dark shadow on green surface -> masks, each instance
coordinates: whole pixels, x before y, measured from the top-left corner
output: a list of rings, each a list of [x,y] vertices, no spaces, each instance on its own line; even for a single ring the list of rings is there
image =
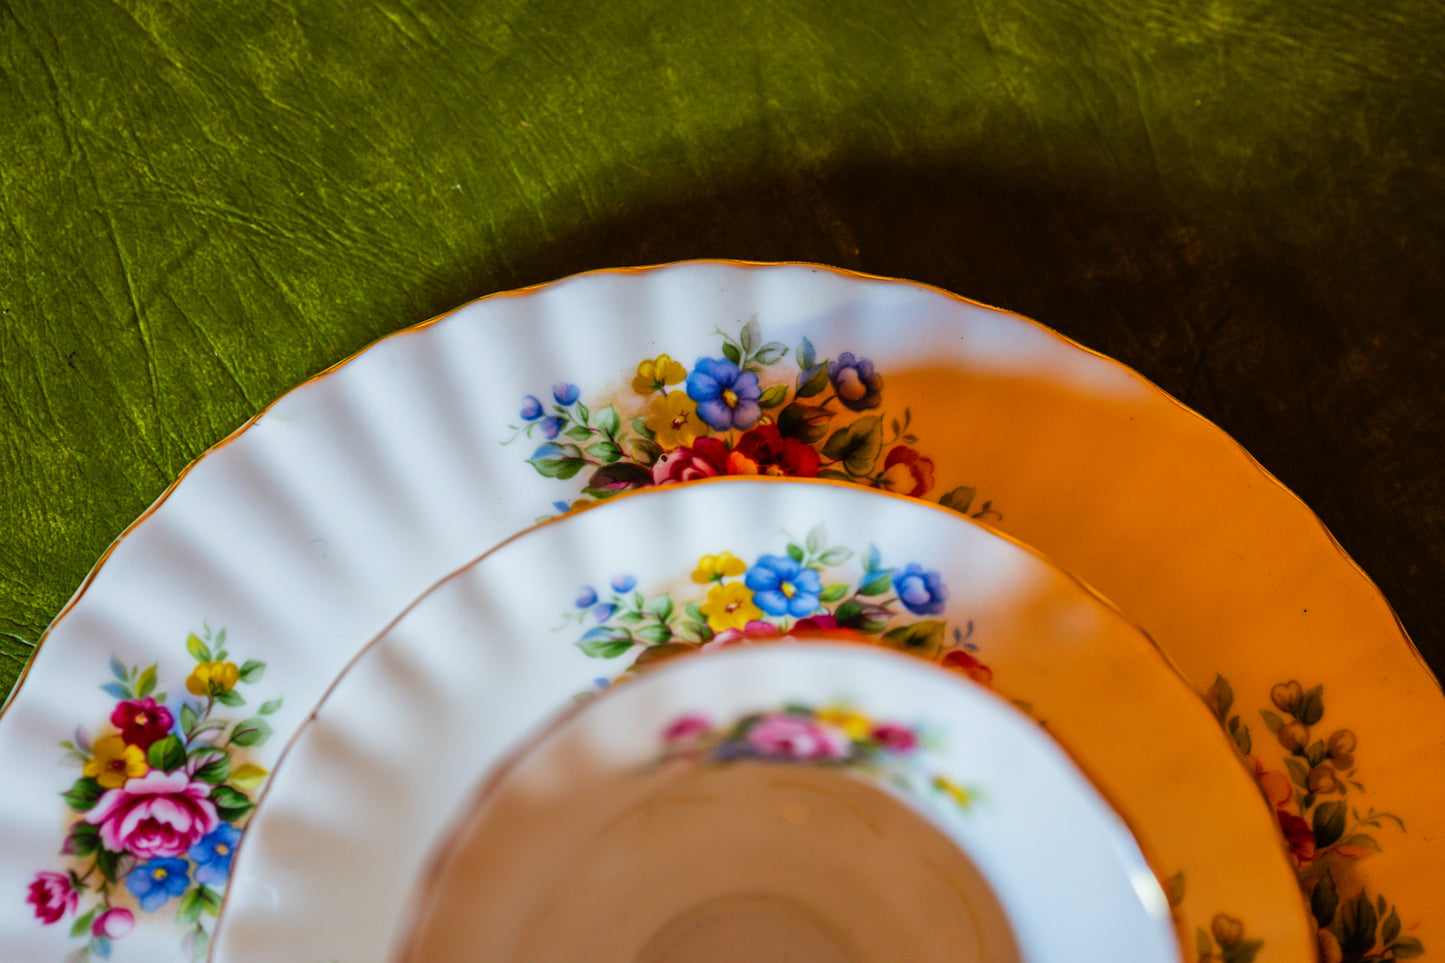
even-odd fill
[[[1218,202],[1218,217],[1189,217],[1180,210],[1209,210],[1211,198],[1151,209],[1126,190],[1078,183],[1048,188],[1030,179],[939,164],[868,163],[801,175],[759,175],[619,215],[537,249],[434,286],[436,314],[477,296],[596,268],[711,257],[813,261],[925,282],[1027,315],[1129,365],[1225,429],[1312,508],[1387,596],[1438,675],[1445,675],[1445,603],[1434,588],[1445,581],[1445,382],[1440,379],[1445,348],[1436,308],[1445,298],[1439,273],[1420,275],[1396,253],[1401,244],[1440,245],[1428,222],[1416,221],[1416,238],[1381,231],[1352,238],[1328,222],[1306,238],[1273,238],[1227,198]]]

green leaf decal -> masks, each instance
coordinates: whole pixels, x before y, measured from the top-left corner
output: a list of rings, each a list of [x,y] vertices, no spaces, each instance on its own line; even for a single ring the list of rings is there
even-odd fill
[[[596,427],[608,436],[615,435],[620,426],[620,414],[614,406],[609,405],[597,412],[594,421]]]
[[[608,464],[618,461],[622,456],[622,452],[619,446],[611,441],[601,441],[587,448],[586,453],[596,459]]]
[[[237,723],[231,734],[229,741],[235,745],[245,747],[259,746],[265,743],[272,733],[271,725],[258,716],[249,718]]]
[[[778,431],[784,436],[796,439],[810,445],[816,444],[827,434],[829,422],[832,416],[827,409],[794,402],[781,409],[777,418]]]
[[[135,689],[137,698],[144,698],[154,691],[157,680],[157,666],[153,664],[143,671],[136,682]]]
[[[112,882],[116,882],[116,869],[122,854],[111,851],[102,847],[95,852],[95,865],[98,872],[106,879]]]
[[[218,785],[212,791],[209,797],[216,807],[218,813],[223,820],[234,823],[252,809],[254,804],[246,795],[227,785]]]
[[[809,368],[814,364],[815,358],[815,350],[813,345],[809,339],[805,337],[800,342],[796,350],[795,356],[799,368],[805,370]]]
[[[870,471],[881,449],[881,421],[878,415],[870,415],[859,419],[833,433],[824,445],[823,454],[828,458],[842,463],[848,472],[855,475],[863,475]]]
[[[614,636],[591,639],[586,639],[578,643],[579,648],[587,655],[594,658],[611,659],[620,656],[633,647],[635,643],[630,636]]]
[[[212,661],[210,649],[193,633],[188,636],[186,644],[188,653],[198,662],[207,662]]]
[[[645,468],[628,463],[618,463],[605,466],[594,472],[588,482],[589,489],[606,491],[613,494],[634,488],[645,487],[652,483],[652,473]]]
[[[147,753],[147,761],[152,769],[158,769],[168,772],[172,772],[184,766],[186,761],[186,752],[179,739],[173,735],[169,735],[151,744]]]
[[[787,400],[787,387],[783,385],[774,385],[763,392],[759,400],[760,406],[765,409],[777,407]]]
[[[83,821],[75,822],[71,827],[61,850],[66,854],[81,857],[89,856],[100,850],[99,826]]]
[[[233,689],[216,694],[215,698],[219,702],[230,707],[237,707],[245,704],[245,699],[240,693]]]
[[[937,620],[926,620],[914,624],[896,627],[884,633],[883,640],[887,645],[909,653],[931,659],[936,658],[941,652],[945,634],[945,623]]]
[[[85,812],[92,808],[104,792],[98,781],[90,777],[81,777],[74,782],[68,791],[63,792],[62,796],[70,810],[78,812]]]
[[[1344,801],[1331,801],[1320,804],[1314,811],[1312,819],[1316,848],[1320,849],[1330,846],[1341,838],[1346,822],[1346,807]]]
[[[1324,710],[1322,698],[1322,685],[1317,685],[1304,693],[1296,714],[1300,722],[1307,726],[1313,725],[1319,722],[1323,715]]]
[[[1317,925],[1322,928],[1328,927],[1333,921],[1338,905],[1338,898],[1332,875],[1326,873],[1316,884],[1310,896],[1311,911]]]
[[[740,365],[742,358],[741,353],[736,345],[729,341],[724,343],[722,347],[722,352],[727,360],[736,365]]]
[[[796,383],[796,395],[800,398],[811,397],[819,394],[827,388],[829,381],[825,364],[817,364],[800,371]]]
[[[245,661],[240,668],[239,673],[240,680],[248,684],[258,682],[264,673],[266,667],[266,663],[253,659]]]
[[[976,495],[976,488],[969,486],[960,486],[940,497],[939,504],[956,512],[967,514],[973,500]]]
[[[84,934],[88,934],[96,916],[99,912],[101,907],[98,905],[76,919],[71,928],[70,935],[72,938],[80,936]]]
[[[1217,674],[1210,690],[1213,694],[1213,699],[1216,716],[1222,721],[1227,717],[1234,700],[1234,694],[1231,686],[1223,676]]]

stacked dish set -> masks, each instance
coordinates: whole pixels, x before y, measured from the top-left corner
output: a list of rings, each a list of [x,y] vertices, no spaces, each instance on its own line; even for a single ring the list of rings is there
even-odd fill
[[[50,630],[0,720],[0,943],[8,960],[276,961],[553,960],[1103,960],[1292,963],[1419,959],[1445,946],[1437,873],[1445,846],[1444,695],[1379,594],[1310,512],[1225,435],[1132,372],[1031,321],[927,287],[811,266],[695,262],[588,274],[484,300],[388,338],[291,392],[198,461],[115,544]]]

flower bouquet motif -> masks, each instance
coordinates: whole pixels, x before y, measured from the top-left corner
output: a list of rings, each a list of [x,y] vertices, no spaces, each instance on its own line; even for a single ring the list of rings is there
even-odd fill
[[[844,705],[814,707],[794,703],[775,710],[751,714],[719,728],[701,714],[689,713],[677,718],[662,732],[663,752],[661,761],[705,761],[731,763],[745,760],[833,768],[900,791],[915,799],[931,793],[966,811],[979,798],[976,790],[959,785],[942,774],[929,772],[925,760],[931,740],[921,735],[917,727],[873,719]]]
[[[114,942],[132,932],[139,914],[172,918],[192,959],[205,958],[209,941],[206,918],[217,916],[234,853],[266,770],[248,759],[249,751],[265,742],[273,732],[264,717],[280,709],[281,699],[261,703],[255,714],[235,721],[217,709],[246,706],[240,687],[259,681],[266,667],[261,661],[230,662],[223,629],[213,637],[207,629],[203,638],[190,634],[186,648],[196,664],[184,683],[187,695],[170,698],[157,690],[157,666],[128,666],[112,656],[112,679],[99,687],[117,700],[106,725],[93,740],[82,729],[61,744],[67,758],[83,771],[62,797],[69,811],[69,827],[61,851],[70,864],[62,871],[40,871],[28,887],[27,899],[41,923],[52,926],[70,918],[70,936],[84,941],[67,959],[76,962],[111,956]]]
[[[917,449],[918,438],[910,432],[911,410],[890,417],[882,410],[884,378],[870,359],[847,352],[821,360],[806,337],[792,350],[778,342],[762,342],[757,319],[751,319],[732,337],[720,331],[720,355],[697,358],[691,370],[665,354],[638,363],[629,391],[613,399],[582,399],[579,386],[563,382],[552,386],[550,400],[526,395],[507,444],[522,438],[539,443],[528,461],[542,476],[562,480],[583,478],[580,498],[553,502],[560,513],[630,490],[724,475],[761,475],[834,479],[921,498],[934,490],[934,463]],[[940,504],[975,518],[999,517],[988,500],[974,507],[975,488],[956,487],[936,498]]]
[[[631,669],[670,657],[732,645],[775,639],[784,635],[832,633],[860,637],[943,664],[987,686],[993,672],[977,658],[977,646],[970,641],[972,622],[963,630],[934,617],[943,614],[948,596],[942,575],[915,562],[887,567],[873,545],[861,555],[861,566],[848,565],[857,558],[851,548],[827,545],[822,528],[816,528],[802,540],[788,540],[779,554],[762,554],[749,564],[727,551],[701,557],[687,585],[680,590],[643,594],[634,575],[618,575],[602,593],[590,585],[582,587],[567,622],[585,628],[577,644],[589,656],[606,660],[632,655]]]
[[[1260,710],[1260,718],[1283,754],[1281,767],[1267,765],[1256,752],[1250,729],[1239,714],[1232,712],[1235,695],[1228,681],[1219,676],[1206,693],[1206,699],[1254,770],[1259,787],[1273,808],[1318,929],[1321,963],[1358,963],[1414,959],[1425,954],[1421,941],[1409,933],[1396,907],[1379,894],[1371,896],[1356,866],[1382,849],[1376,833],[1388,825],[1403,832],[1404,824],[1397,816],[1355,803],[1365,789],[1356,776],[1357,736],[1349,729],[1322,726],[1325,709],[1322,685],[1305,689],[1296,679],[1276,684],[1270,690],[1270,708]]]

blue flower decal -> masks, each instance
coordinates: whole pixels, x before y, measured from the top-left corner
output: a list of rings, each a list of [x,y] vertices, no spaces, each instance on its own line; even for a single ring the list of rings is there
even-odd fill
[[[520,414],[523,419],[527,421],[534,421],[542,415],[543,411],[543,407],[541,401],[534,396],[529,395],[524,397],[523,404]]]
[[[893,586],[902,604],[911,612],[918,615],[935,615],[943,611],[947,597],[947,591],[938,572],[924,570],[916,563],[911,563],[902,570],[894,574]]]
[[[594,612],[595,617],[598,622],[606,622],[616,611],[616,606],[608,603],[597,606]]]
[[[578,608],[586,609],[596,603],[598,598],[596,591],[591,586],[584,586],[577,598],[575,603]]]
[[[542,431],[544,436],[549,439],[553,439],[557,437],[565,423],[560,417],[551,416],[544,419],[541,422]]]
[[[752,590],[754,603],[769,615],[801,618],[812,614],[818,609],[821,584],[819,573],[811,568],[806,568],[789,556],[764,555],[747,571],[744,581],[748,589]]]
[[[700,358],[686,379],[686,394],[698,403],[697,412],[704,422],[716,431],[745,430],[757,422],[763,413],[759,403],[762,392],[756,373],[742,371],[733,363],[725,359]]]
[[[154,912],[171,899],[182,895],[189,885],[187,860],[175,858],[155,858],[132,869],[125,877],[126,886],[137,898],[141,909],[146,912]]]
[[[563,383],[559,383],[553,386],[553,396],[557,402],[565,407],[573,404],[580,398],[580,389],[576,384]]]
[[[614,577],[611,583],[613,589],[619,593],[625,593],[631,591],[637,584],[636,576],[626,575]]]
[[[223,822],[213,831],[191,846],[187,855],[196,865],[195,877],[198,882],[213,886],[221,886],[226,882],[236,846],[241,837],[241,832],[231,825]]]

